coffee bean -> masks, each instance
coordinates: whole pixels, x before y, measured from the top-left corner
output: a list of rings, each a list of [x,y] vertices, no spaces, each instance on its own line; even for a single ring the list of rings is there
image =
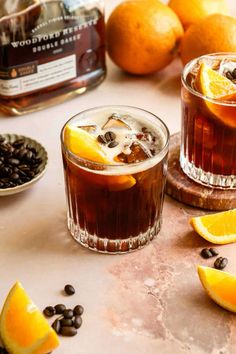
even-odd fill
[[[1,347],[0,348],[0,354],[8,354],[7,350],[5,348]]]
[[[106,137],[102,135],[98,135],[97,139],[99,143],[104,144],[108,143],[107,142],[106,138],[104,138]]]
[[[58,304],[54,307],[56,311],[56,314],[62,314],[65,309],[66,311],[66,306],[63,304]]]
[[[82,317],[80,316],[75,316],[73,323],[75,328],[77,329],[81,327],[82,323]]]
[[[116,141],[113,141],[109,143],[108,146],[109,148],[113,148],[117,146],[118,145],[120,144]]]
[[[57,319],[53,322],[52,327],[55,331],[58,335],[59,334],[61,326],[60,324],[60,320]]]
[[[24,139],[16,139],[18,140],[14,141],[12,145],[15,147],[22,147],[20,146],[24,145]]]
[[[218,257],[214,263],[214,267],[219,270],[221,270],[225,268],[228,263],[228,259],[227,258],[219,257]]]
[[[235,78],[236,80],[236,68],[234,68],[234,69],[231,74],[232,74],[234,80]]]
[[[72,337],[70,336],[74,336],[78,333],[77,332],[76,328],[72,327],[61,327],[60,331],[59,333],[63,336]]]
[[[202,248],[200,255],[201,253],[201,256],[205,259],[211,258],[212,256],[212,254],[209,249],[205,248],[203,250]]]
[[[44,315],[47,317],[51,317],[55,315],[56,313],[56,311],[54,307],[52,306],[47,306],[43,311]]]
[[[225,75],[229,80],[233,80],[234,78],[231,72],[229,71],[228,70],[225,74]]]
[[[113,132],[109,131],[105,133],[105,138],[107,142],[110,142],[115,140],[116,138],[116,134]]]
[[[16,181],[20,178],[19,174],[17,173],[13,173],[10,177],[11,180]]]
[[[71,295],[75,294],[75,290],[73,286],[68,284],[64,287],[64,290],[67,295]]]
[[[75,306],[75,307],[73,311],[74,316],[78,316],[77,315],[81,316],[83,314],[84,310],[83,306],[79,305]]]
[[[8,158],[8,163],[11,165],[15,165],[15,166],[19,165],[20,162],[19,159],[14,158],[10,158],[9,160]]]
[[[71,309],[67,309],[63,311],[63,315],[65,319],[72,319],[73,317],[73,311]]]
[[[217,256],[219,254],[217,250],[213,248],[209,248],[210,253],[211,251],[212,256]]]
[[[67,319],[65,318],[60,320],[60,325],[63,327],[68,327],[73,326],[73,320],[71,319]]]

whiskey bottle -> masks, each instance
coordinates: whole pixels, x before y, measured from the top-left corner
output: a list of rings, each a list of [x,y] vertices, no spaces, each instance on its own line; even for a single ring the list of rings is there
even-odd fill
[[[99,0],[0,0],[0,111],[9,115],[19,115],[35,111],[46,107],[50,105],[59,103],[82,93],[102,82],[106,75],[105,56],[105,39],[104,6],[103,1]]]

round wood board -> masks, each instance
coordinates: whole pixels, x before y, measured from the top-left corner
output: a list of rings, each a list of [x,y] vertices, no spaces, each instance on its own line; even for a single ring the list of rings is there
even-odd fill
[[[170,146],[168,164],[168,168],[166,189],[166,193],[174,198],[179,201],[192,206],[197,207],[204,209],[211,210],[222,211],[231,209],[236,208],[236,190],[224,190],[209,188],[195,182],[189,178],[183,173],[179,163],[180,145],[180,133],[171,136],[170,142]]]

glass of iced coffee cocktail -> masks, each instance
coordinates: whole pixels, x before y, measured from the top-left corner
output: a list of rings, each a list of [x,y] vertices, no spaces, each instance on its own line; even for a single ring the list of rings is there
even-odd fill
[[[191,179],[204,185],[215,188],[228,189],[236,188],[236,53],[218,53],[220,54],[205,55],[190,62],[184,69],[182,79],[182,126],[181,149],[180,163],[183,170]]]
[[[66,123],[62,130],[61,137],[67,199],[68,205],[68,227],[73,237],[81,244],[93,250],[106,253],[120,253],[132,251],[142,247],[154,238],[160,230],[167,161],[169,138],[169,132],[164,123],[154,115],[138,108],[122,106],[104,106],[81,112]]]

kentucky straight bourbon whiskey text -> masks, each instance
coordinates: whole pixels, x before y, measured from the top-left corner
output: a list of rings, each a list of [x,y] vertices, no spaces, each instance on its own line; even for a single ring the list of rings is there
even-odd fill
[[[88,89],[97,85],[104,79],[106,70],[105,65],[105,31],[103,9],[103,2],[99,0],[20,0],[16,1],[6,0],[0,10],[0,110],[8,114],[18,115],[37,110],[62,101],[84,92]]]

